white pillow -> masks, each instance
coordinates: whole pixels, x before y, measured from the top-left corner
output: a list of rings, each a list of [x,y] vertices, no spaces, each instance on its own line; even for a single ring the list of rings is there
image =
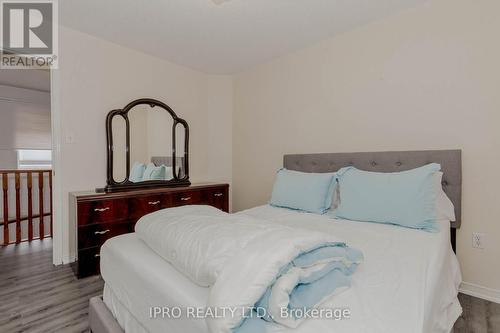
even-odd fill
[[[335,186],[334,189],[332,197],[332,203],[330,209],[330,211],[333,211],[338,208],[338,206],[340,202],[340,193],[339,186]]]
[[[442,180],[443,172],[436,172],[434,175],[435,186],[437,187],[437,194],[435,206],[436,208],[436,216],[438,220],[447,220],[452,222],[456,220],[454,208],[454,205],[444,191],[442,185]]]
[[[174,178],[173,170],[171,166],[167,166],[169,167],[166,167],[165,178],[165,180],[170,180]]]

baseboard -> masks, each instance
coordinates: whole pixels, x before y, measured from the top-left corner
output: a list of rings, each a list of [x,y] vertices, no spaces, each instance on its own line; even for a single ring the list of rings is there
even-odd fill
[[[459,291],[464,294],[475,297],[490,301],[496,303],[500,304],[500,290],[493,289],[485,287],[471,283],[466,282],[462,282],[459,288]]]

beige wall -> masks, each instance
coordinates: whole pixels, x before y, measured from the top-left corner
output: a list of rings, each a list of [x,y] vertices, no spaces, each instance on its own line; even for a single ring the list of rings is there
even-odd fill
[[[60,69],[56,71],[55,83],[58,89],[56,104],[61,114],[60,125],[61,137],[56,146],[60,145],[61,153],[60,178],[62,202],[62,227],[63,231],[62,248],[62,260],[66,262],[73,259],[75,254],[75,226],[68,224],[68,191],[86,190],[104,186],[106,179],[106,152],[105,123],[106,113],[115,108],[121,108],[134,99],[144,97],[156,98],[165,102],[175,110],[177,114],[188,122],[190,127],[190,175],[193,182],[213,180],[231,182],[231,131],[230,127],[232,114],[232,93],[227,88],[232,82],[230,77],[208,75],[167,62],[61,26],[60,33]],[[67,143],[66,137],[72,137],[75,143]],[[214,168],[214,164],[221,168]]]
[[[499,193],[500,137],[500,44],[498,35],[500,31],[500,2],[496,0],[435,0],[426,5],[338,36],[309,48],[236,75],[234,89],[233,142],[233,206],[237,210],[265,203],[269,198],[275,172],[281,165],[283,154],[291,153],[463,148],[463,226],[458,233],[458,255],[465,281],[500,290],[500,217]],[[471,235],[473,231],[486,233],[486,249],[480,250],[471,248]]]

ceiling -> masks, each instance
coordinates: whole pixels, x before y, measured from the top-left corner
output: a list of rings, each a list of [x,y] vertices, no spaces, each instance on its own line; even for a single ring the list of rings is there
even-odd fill
[[[208,73],[219,74],[228,74],[238,72],[255,65],[304,47],[334,35],[428,1],[430,0],[235,0],[225,1],[217,5],[211,0],[65,0],[59,2],[60,23],[66,26],[176,63]]]

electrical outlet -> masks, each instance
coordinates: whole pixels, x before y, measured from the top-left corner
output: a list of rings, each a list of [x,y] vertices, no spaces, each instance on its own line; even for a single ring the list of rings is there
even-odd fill
[[[473,248],[484,249],[484,245],[485,235],[484,233],[478,233],[474,232],[472,235],[472,246]]]

